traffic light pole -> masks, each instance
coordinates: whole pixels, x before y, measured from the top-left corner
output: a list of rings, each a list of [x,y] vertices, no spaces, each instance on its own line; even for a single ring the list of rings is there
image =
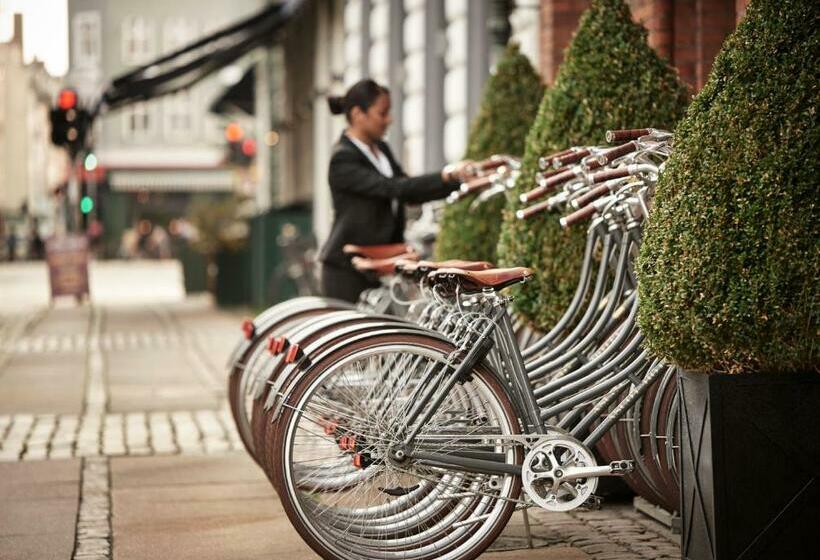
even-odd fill
[[[67,232],[75,232],[79,231],[80,218],[79,211],[79,182],[77,165],[78,159],[76,155],[70,158],[70,166],[69,171],[67,199],[68,201]]]

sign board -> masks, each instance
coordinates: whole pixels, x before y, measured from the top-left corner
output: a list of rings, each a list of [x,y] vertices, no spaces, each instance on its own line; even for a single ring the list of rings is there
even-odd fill
[[[67,295],[79,298],[89,295],[88,252],[88,239],[83,235],[68,235],[59,237],[51,237],[46,240],[46,261],[48,266],[51,291],[51,298]]]

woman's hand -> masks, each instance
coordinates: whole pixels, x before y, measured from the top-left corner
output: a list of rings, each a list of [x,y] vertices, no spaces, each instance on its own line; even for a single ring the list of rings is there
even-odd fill
[[[473,160],[463,160],[459,162],[448,164],[442,170],[441,175],[443,182],[449,182],[454,181],[465,182],[477,175],[477,168]]]

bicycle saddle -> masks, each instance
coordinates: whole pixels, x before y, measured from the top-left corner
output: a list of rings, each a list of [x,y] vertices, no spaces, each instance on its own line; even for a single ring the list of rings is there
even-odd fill
[[[428,278],[432,281],[440,281],[448,279],[456,279],[465,291],[480,291],[486,288],[491,288],[495,290],[500,290],[513,284],[525,281],[533,276],[532,269],[521,267],[512,268],[497,268],[485,270],[473,271],[456,268],[442,268],[429,273]]]
[[[419,258],[415,253],[403,253],[398,255],[379,259],[356,256],[352,257],[351,262],[355,268],[361,272],[373,272],[380,276],[390,275],[394,273],[398,263],[411,262]]]
[[[456,260],[432,261],[426,260],[397,263],[397,267],[403,272],[409,274],[416,274],[414,273],[426,274],[431,271],[446,268],[452,268],[475,271],[486,270],[494,268],[494,264],[484,261],[474,261]]]
[[[410,253],[415,254],[414,249],[409,245],[402,243],[396,243],[392,244],[372,245],[365,246],[361,245],[347,244],[343,246],[343,253],[350,255],[357,255],[372,259],[384,259]]]

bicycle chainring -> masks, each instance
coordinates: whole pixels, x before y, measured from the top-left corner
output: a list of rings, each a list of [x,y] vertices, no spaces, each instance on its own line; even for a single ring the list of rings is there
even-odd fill
[[[539,439],[538,443],[532,447],[525,457],[522,467],[522,480],[524,489],[531,500],[537,505],[546,510],[556,512],[565,512],[581,506],[591,498],[597,487],[598,477],[567,479],[562,478],[563,470],[569,467],[594,467],[596,462],[590,450],[578,440],[567,435],[550,435]]]

